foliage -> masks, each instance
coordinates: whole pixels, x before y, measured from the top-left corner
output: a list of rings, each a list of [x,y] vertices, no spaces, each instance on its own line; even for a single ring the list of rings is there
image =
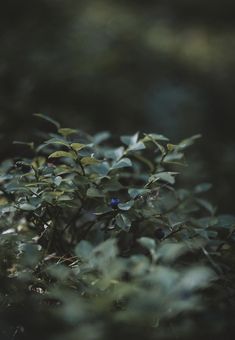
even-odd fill
[[[226,302],[234,292],[232,282],[234,265],[231,258],[234,235],[235,217],[226,215],[216,216],[216,208],[203,197],[210,188],[210,184],[203,183],[190,190],[179,188],[175,184],[181,166],[186,166],[184,152],[199,136],[194,136],[184,140],[177,145],[171,144],[165,136],[154,133],[121,137],[121,147],[107,131],[91,136],[76,129],[61,128],[60,124],[45,116],[38,114],[41,118],[49,120],[57,129],[57,133],[51,133],[40,145],[28,144],[34,151],[33,159],[7,160],[2,163],[0,180],[1,198],[0,212],[1,220],[0,250],[1,254],[0,274],[2,283],[0,288],[1,308],[1,338],[8,339],[105,339],[127,337],[139,339],[144,337],[171,339],[175,336],[190,337],[196,329],[196,319],[201,317],[201,322],[213,323],[215,318],[205,321],[206,311],[217,308],[218,312],[227,306]],[[221,322],[214,331],[220,332],[225,325]],[[197,334],[203,331],[197,328]]]

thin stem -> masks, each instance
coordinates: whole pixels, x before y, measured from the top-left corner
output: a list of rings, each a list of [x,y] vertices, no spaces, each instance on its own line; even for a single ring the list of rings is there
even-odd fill
[[[68,222],[64,228],[61,232],[61,235],[63,235],[66,230],[70,227],[72,223],[76,221],[76,220],[79,216],[82,209],[82,204],[79,209],[75,215],[73,216],[72,217],[69,222]]]

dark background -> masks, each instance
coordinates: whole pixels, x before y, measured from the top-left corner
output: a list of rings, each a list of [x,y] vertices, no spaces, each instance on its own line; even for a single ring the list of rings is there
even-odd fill
[[[36,112],[41,112],[61,121],[64,127],[77,127],[91,133],[102,130],[109,130],[116,135],[138,131],[162,133],[170,137],[174,143],[195,133],[202,133],[203,137],[191,153],[191,167],[185,171],[185,183],[192,185],[200,181],[211,181],[214,186],[212,194],[214,202],[222,212],[234,212],[233,196],[235,189],[235,138],[234,134],[235,82],[235,2],[230,0],[158,0],[141,1],[135,0],[34,0],[8,0],[0,3],[0,158],[4,159],[25,151],[12,144],[12,140],[30,141],[41,123],[31,116]]]

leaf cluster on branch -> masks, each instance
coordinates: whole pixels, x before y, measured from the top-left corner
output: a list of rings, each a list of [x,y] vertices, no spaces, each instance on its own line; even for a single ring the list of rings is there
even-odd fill
[[[155,337],[171,339],[175,333],[183,337],[193,333],[196,315],[212,307],[214,297],[226,304],[233,291],[231,282],[233,275],[232,265],[227,259],[234,243],[235,217],[226,215],[216,216],[216,208],[203,197],[211,186],[207,183],[200,184],[190,190],[179,188],[175,183],[181,166],[187,166],[183,152],[201,136],[197,135],[172,145],[165,136],[153,133],[121,136],[120,147],[107,131],[91,136],[76,129],[63,128],[51,118],[38,114],[42,118],[55,125],[56,131],[40,144],[26,143],[35,152],[33,159],[7,160],[0,165],[0,210],[1,220],[0,249],[1,255],[0,274],[2,285],[0,291],[1,305],[0,309],[2,334],[6,339],[38,339],[44,336],[49,339],[107,339],[129,335],[141,340],[144,334],[150,339]]]

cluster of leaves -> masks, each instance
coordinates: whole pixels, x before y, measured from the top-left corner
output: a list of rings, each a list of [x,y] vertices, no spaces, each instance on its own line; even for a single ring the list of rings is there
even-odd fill
[[[2,337],[8,339],[45,339],[109,339],[129,336],[142,339],[144,333],[148,338],[172,338],[175,333],[187,336],[192,332],[195,313],[202,313],[203,308],[210,308],[215,295],[220,302],[234,292],[230,283],[233,276],[232,263],[228,263],[227,256],[233,252],[235,217],[226,215],[216,216],[216,209],[202,196],[211,186],[207,183],[200,184],[191,190],[179,189],[174,185],[180,166],[185,166],[184,150],[200,136],[187,139],[176,145],[170,144],[166,137],[156,134],[121,136],[122,146],[116,146],[109,133],[105,132],[89,136],[76,129],[64,128],[50,118],[37,114],[42,118],[48,120],[56,126],[56,133],[52,133],[38,146],[28,143],[35,155],[33,159],[7,160],[1,164],[0,183],[1,194],[0,201],[1,228],[0,243],[1,258],[0,271],[2,286],[0,293],[1,305],[0,313]]]

